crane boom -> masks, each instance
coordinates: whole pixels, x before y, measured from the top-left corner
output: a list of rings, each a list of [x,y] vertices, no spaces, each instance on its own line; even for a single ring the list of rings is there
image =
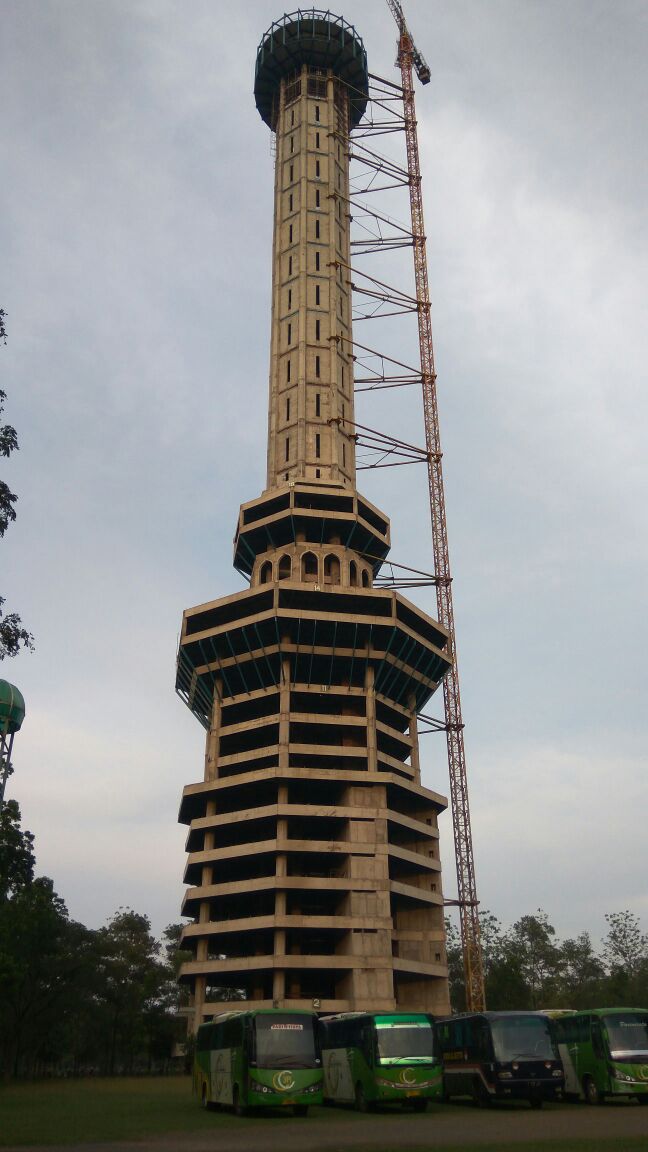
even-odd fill
[[[405,35],[409,38],[411,45],[411,54],[413,63],[419,80],[422,84],[426,84],[430,82],[431,76],[430,70],[424,58],[415,46],[412,38],[408,31],[402,7],[398,0],[387,0],[388,5],[398,25],[401,38]]]
[[[413,81],[413,66],[423,84],[430,80],[430,71],[415,47],[398,0],[386,0],[399,28],[398,65],[401,69],[409,182],[426,445],[428,464],[428,478],[436,584],[437,609],[439,620],[449,633],[449,652],[452,662],[443,684],[450,785],[466,995],[466,1009],[483,1010],[485,1003],[483,968],[468,794],[451,582],[434,359],[419,155]]]

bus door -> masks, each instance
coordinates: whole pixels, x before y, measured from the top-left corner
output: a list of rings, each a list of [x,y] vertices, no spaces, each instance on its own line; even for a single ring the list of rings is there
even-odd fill
[[[335,1100],[351,1102],[355,1100],[355,1085],[351,1062],[353,1058],[353,1051],[343,1045],[343,1041],[350,1038],[344,1034],[349,1031],[349,1024],[345,1022],[346,1027],[334,1026],[332,1042],[336,1047],[323,1047],[322,1054],[325,1088],[325,1095]]]
[[[580,1094],[580,1082],[578,1072],[578,1061],[579,1047],[578,1043],[572,1040],[558,1043],[558,1049],[564,1071],[565,1079],[565,1093],[569,1095],[576,1095]]]
[[[563,1044],[559,1045],[559,1052],[563,1061],[565,1077],[565,1093],[575,1095],[582,1095],[582,1086],[584,1077],[593,1074],[593,1057],[590,1030],[592,1019],[588,1016],[577,1016],[572,1019],[566,1018],[562,1027],[567,1035],[563,1053]]]
[[[229,1048],[219,1048],[211,1050],[210,1057],[210,1073],[211,1087],[210,1098],[212,1102],[222,1104],[233,1104],[233,1088],[232,1065],[233,1050]]]
[[[607,1052],[600,1019],[592,1016],[591,1023],[591,1040],[592,1046],[591,1075],[599,1091],[603,1092],[609,1090],[609,1077],[607,1065]]]

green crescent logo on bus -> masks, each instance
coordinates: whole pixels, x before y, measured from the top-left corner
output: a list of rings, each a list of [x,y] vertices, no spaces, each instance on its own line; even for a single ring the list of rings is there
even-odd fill
[[[409,1086],[416,1084],[416,1078],[414,1072],[411,1068],[406,1068],[401,1071],[400,1076],[401,1082]]]
[[[295,1082],[291,1072],[287,1070],[283,1070],[274,1074],[272,1082],[273,1086],[277,1091],[289,1091],[294,1088]]]
[[[648,1065],[643,1065],[637,1069],[637,1073],[638,1077],[642,1080],[648,1081]]]

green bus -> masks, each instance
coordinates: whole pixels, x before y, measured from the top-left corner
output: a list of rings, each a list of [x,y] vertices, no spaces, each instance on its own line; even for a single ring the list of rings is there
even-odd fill
[[[306,1115],[309,1104],[322,1104],[322,1071],[315,1014],[304,1010],[259,1009],[234,1011],[218,1015],[197,1029],[194,1074],[194,1089],[205,1108],[224,1105],[232,1107],[237,1115],[244,1115],[249,1108],[291,1106],[295,1115]]]
[[[553,1020],[530,1012],[485,1012],[463,1014],[435,1021],[435,1033],[442,1057],[444,1097],[469,1096],[477,1107],[488,1106],[493,1100],[527,1099],[533,1108],[540,1108],[545,1100],[557,1099],[561,1096],[564,1083],[564,1074],[555,1039]]]
[[[604,1008],[557,1014],[554,1020],[561,1058],[565,1072],[565,1093],[583,1098],[590,1104],[600,1103],[607,1097],[616,1098],[622,1096],[634,1098],[641,1104],[648,1105],[648,1010],[635,1008]]]
[[[425,1110],[428,1100],[440,1100],[442,1085],[441,1066],[434,1049],[434,1032],[431,1018],[424,1013],[372,1013],[350,1012],[321,1018],[319,1024],[324,1072],[324,1097],[326,1102],[353,1103],[359,1111],[365,1112],[380,1103],[398,1103],[418,1111]]]

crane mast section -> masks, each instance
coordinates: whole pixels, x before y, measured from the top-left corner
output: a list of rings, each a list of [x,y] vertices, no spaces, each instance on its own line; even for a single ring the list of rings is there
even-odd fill
[[[418,60],[400,5],[393,0],[387,0],[400,28],[398,63],[401,71],[409,183],[426,446],[428,457],[428,478],[435,571],[438,619],[449,632],[452,664],[443,684],[451,798],[466,992],[466,1007],[470,1010],[482,1010],[485,1004],[483,971],[464,744],[455,632],[437,400],[426,248],[412,65]]]

